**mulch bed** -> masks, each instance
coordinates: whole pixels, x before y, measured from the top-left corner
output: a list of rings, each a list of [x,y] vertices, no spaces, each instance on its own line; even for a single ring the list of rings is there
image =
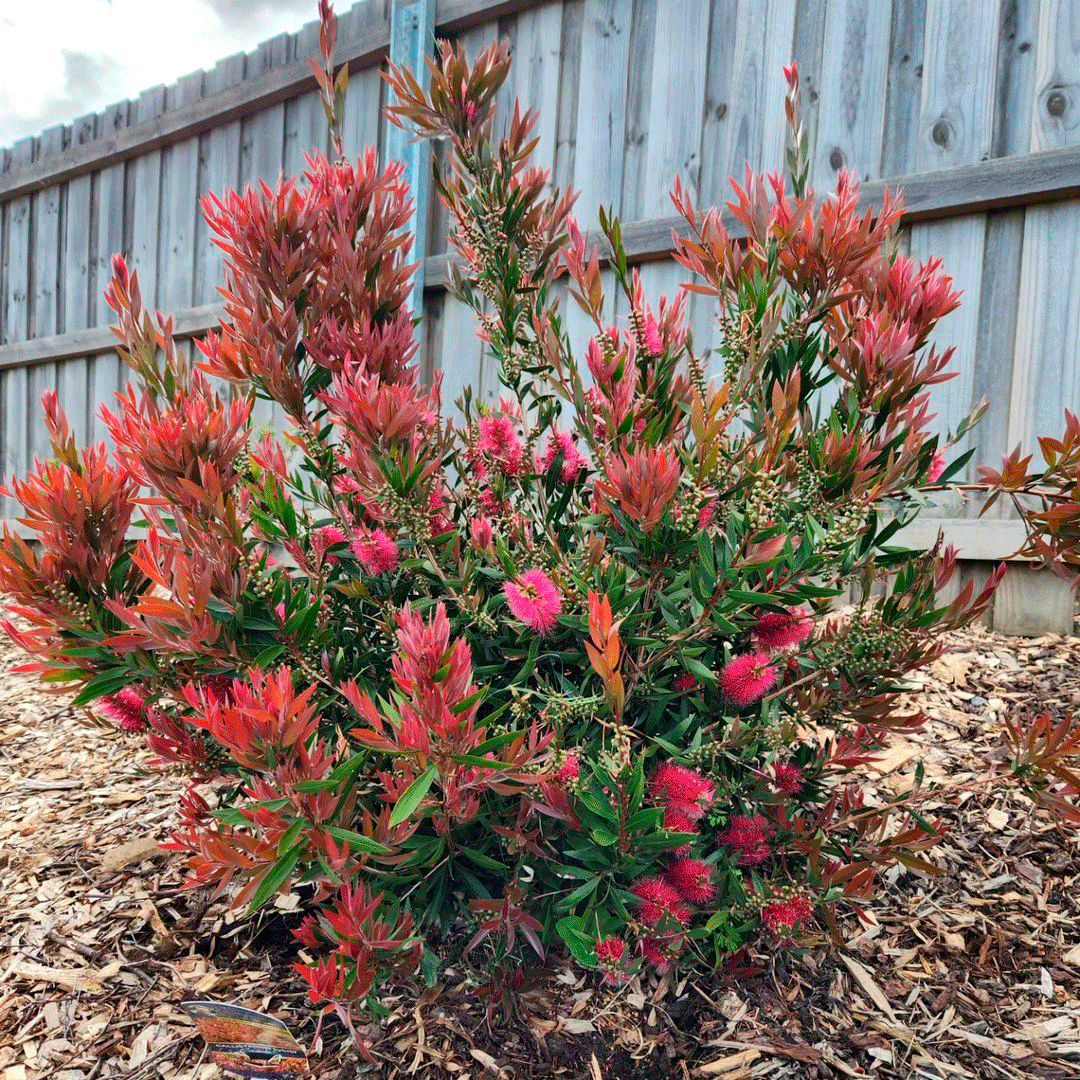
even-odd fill
[[[975,784],[955,804],[930,807],[951,829],[931,857],[944,873],[930,878],[899,869],[889,873],[871,926],[847,919],[848,950],[820,946],[753,956],[757,973],[731,984],[645,979],[613,992],[568,966],[556,964],[522,988],[510,1018],[480,999],[472,973],[452,968],[436,991],[387,993],[385,1019],[362,1030],[381,1065],[359,1061],[337,1021],[327,1020],[313,1058],[317,1077],[454,1077],[460,1080],[584,1077],[593,1080],[718,1077],[722,1080],[846,1077],[1011,1078],[1080,1076],[1080,842],[1033,813],[1029,802],[1006,787]],[[218,1073],[177,1004],[192,997],[227,1001],[280,1015],[306,1046],[316,1027],[301,985],[290,969],[298,896],[279,898],[275,909],[247,922],[198,891],[182,891],[182,867],[156,848],[173,823],[176,781],[147,770],[147,756],[133,741],[98,726],[11,669],[20,659],[7,649],[0,656],[0,865],[6,877],[0,895],[0,1080],[191,1077],[207,1080]],[[929,781],[975,779],[998,749],[1001,716],[1021,708],[1080,709],[1080,639],[1009,639],[974,628],[951,636],[950,650],[924,674],[915,701],[932,716],[926,729],[900,740],[871,774],[871,790],[881,802],[909,786],[919,761]]]

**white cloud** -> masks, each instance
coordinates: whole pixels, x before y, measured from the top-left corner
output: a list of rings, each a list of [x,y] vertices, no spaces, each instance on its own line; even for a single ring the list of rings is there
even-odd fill
[[[317,16],[316,0],[35,0],[0,0],[0,38],[4,60],[0,73],[0,147],[26,136],[38,134],[42,129],[99,110],[158,84],[168,84],[191,71],[211,67],[219,60],[238,51],[249,51],[263,41],[284,31],[294,31]],[[340,11],[349,7],[346,1],[337,5]]]

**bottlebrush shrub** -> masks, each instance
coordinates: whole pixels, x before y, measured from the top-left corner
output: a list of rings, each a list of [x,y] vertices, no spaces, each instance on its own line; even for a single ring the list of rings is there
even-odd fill
[[[1080,570],[1080,419],[1066,409],[1064,433],[1058,438],[1042,437],[1038,440],[1044,466],[1041,470],[1031,468],[1033,455],[1023,455],[1020,446],[1004,457],[1000,471],[984,466],[979,469],[980,478],[988,487],[990,494],[983,507],[983,513],[1003,495],[1007,496],[1026,525],[1028,536],[1021,554],[1040,561],[1073,581]]]
[[[509,70],[506,46],[491,46],[473,61],[444,43],[425,93],[406,70],[390,69],[394,120],[452,148],[437,181],[461,260],[450,289],[472,307],[504,392],[497,404],[480,406],[468,391],[454,410],[420,377],[409,300],[409,200],[399,167],[312,158],[305,179],[207,200],[205,216],[226,256],[225,317],[188,365],[167,319],[143,311],[137,277],[118,259],[108,297],[134,383],[104,415],[116,449],[77,450],[53,394],[44,401],[55,457],[10,488],[38,545],[4,534],[0,582],[24,622],[6,627],[47,681],[78,686],[78,700],[144,735],[160,762],[188,779],[172,848],[189,857],[192,879],[253,908],[297,886],[311,905],[298,936],[312,1001],[338,1007],[369,1000],[381,976],[418,970],[434,981],[440,957],[458,952],[491,961],[493,995],[512,985],[519,967],[564,942],[577,962],[616,984],[646,967],[724,966],[739,948],[833,927],[835,903],[864,904],[882,866],[921,868],[939,830],[917,813],[915,790],[882,807],[865,804],[862,769],[895,733],[922,722],[898,706],[904,675],[939,654],[939,635],[980,613],[994,585],[940,606],[934,597],[956,569],[951,551],[905,551],[894,538],[942,472],[943,442],[930,432],[932,387],[948,378],[950,354],[925,345],[934,326],[958,301],[936,261],[919,266],[894,251],[899,202],[859,215],[857,185],[845,175],[827,199],[808,191],[796,72],[788,71],[792,185],[748,174],[729,205],[736,232],[677,184],[675,250],[691,284],[654,304],[627,259],[617,219],[601,214],[600,237],[617,295],[606,295],[599,252],[571,217],[573,200],[530,163],[537,115],[516,109],[504,136],[493,133],[494,100]],[[717,303],[722,343],[713,380],[686,323],[690,291]],[[553,288],[561,275],[595,327],[583,356],[573,355]],[[317,71],[333,124],[342,80],[332,81],[333,20],[324,4],[324,59]],[[280,404],[289,430],[259,438],[250,411],[256,398]],[[843,619],[827,613],[853,584],[865,598]]]

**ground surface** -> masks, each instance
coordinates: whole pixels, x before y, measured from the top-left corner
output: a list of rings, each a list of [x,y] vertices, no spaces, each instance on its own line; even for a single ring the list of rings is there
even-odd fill
[[[718,1077],[722,1080],[846,1077],[1080,1077],[1080,843],[1032,815],[1025,799],[977,784],[959,805],[934,810],[952,826],[948,839],[932,853],[944,873],[934,879],[896,873],[875,908],[880,922],[866,929],[848,921],[849,949],[758,957],[759,974],[733,985],[634,984],[616,993],[557,965],[521,996],[517,1017],[488,1026],[474,987],[462,972],[419,998],[404,991],[387,997],[388,1018],[365,1031],[382,1065],[366,1067],[344,1049],[342,1029],[328,1023],[317,1054],[316,1075],[521,1080],[559,1076],[611,1080],[634,1077]],[[177,784],[142,768],[147,758],[133,743],[95,726],[27,679],[9,673],[17,658],[5,651],[0,658],[0,948],[0,1080],[213,1077],[200,1040],[175,1006],[184,999],[206,997],[273,1012],[287,1020],[305,1044],[315,1028],[299,985],[289,973],[288,927],[293,896],[258,926],[234,920],[222,904],[181,889],[181,868],[155,845],[168,834]],[[906,786],[919,759],[930,781],[980,776],[999,739],[997,717],[1025,705],[1080,710],[1080,640],[1019,640],[973,631],[953,636],[951,650],[927,672],[919,699],[933,720],[917,737],[902,740],[874,772],[872,786],[881,800]]]

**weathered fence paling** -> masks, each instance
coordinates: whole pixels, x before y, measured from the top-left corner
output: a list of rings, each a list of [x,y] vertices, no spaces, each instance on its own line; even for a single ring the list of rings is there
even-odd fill
[[[539,156],[560,186],[580,189],[579,216],[588,227],[600,205],[613,205],[649,290],[674,290],[683,276],[670,259],[672,219],[666,193],[676,172],[704,204],[725,202],[728,175],[782,166],[784,86],[779,67],[795,59],[802,76],[814,184],[827,189],[841,167],[859,176],[865,206],[879,204],[885,185],[903,187],[906,207],[902,246],[920,259],[939,254],[965,294],[963,307],[940,325],[935,341],[957,346],[956,377],[937,394],[939,430],[948,431],[984,396],[990,401],[974,463],[995,463],[1002,450],[1059,428],[1062,408],[1080,405],[1080,100],[1060,88],[1080,84],[1080,0],[895,0],[892,4],[853,0],[499,0],[434,0],[435,33],[460,38],[471,52],[501,37],[509,40],[515,67],[498,105],[505,117],[515,96],[541,109]],[[24,470],[45,447],[35,416],[41,390],[55,385],[79,438],[104,435],[96,413],[122,382],[102,294],[113,252],[123,252],[139,273],[146,303],[173,313],[178,336],[190,340],[215,325],[221,258],[195,208],[205,194],[302,171],[305,152],[328,149],[324,119],[307,58],[318,49],[316,23],[197,73],[3,151],[0,163],[0,456],[5,474]],[[483,400],[494,399],[499,386],[468,311],[444,293],[448,267],[445,214],[429,203],[424,212],[423,308],[426,364],[441,371],[450,398],[471,382]],[[367,0],[340,14],[338,59],[351,67],[344,128],[349,154],[371,144],[390,151],[380,113],[387,100],[381,72],[391,42],[392,0]],[[993,615],[994,625],[1025,631],[1069,628],[1073,601],[1065,585],[1017,566],[1007,577]],[[1016,524],[999,515],[972,521],[972,507],[952,501],[941,508],[946,536],[959,542],[965,576],[984,576],[988,562],[1016,551]],[[695,342],[714,341],[713,310],[696,295],[690,306]],[[584,345],[589,326],[570,304],[566,323],[576,345]],[[910,533],[917,542],[929,542],[932,524]],[[267,405],[262,422],[282,422]]]

